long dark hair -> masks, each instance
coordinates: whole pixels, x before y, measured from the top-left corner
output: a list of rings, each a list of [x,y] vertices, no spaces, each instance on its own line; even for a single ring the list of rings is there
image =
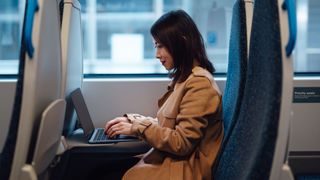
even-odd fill
[[[151,34],[155,40],[162,44],[168,50],[172,57],[174,62],[174,67],[170,75],[175,82],[181,82],[185,81],[192,72],[193,63],[196,59],[200,66],[208,70],[212,75],[215,71],[215,69],[211,62],[209,61],[206,53],[204,44],[203,39],[196,25],[192,19],[185,11],[181,10],[174,10],[176,11],[171,11],[161,16],[152,26],[150,30]]]

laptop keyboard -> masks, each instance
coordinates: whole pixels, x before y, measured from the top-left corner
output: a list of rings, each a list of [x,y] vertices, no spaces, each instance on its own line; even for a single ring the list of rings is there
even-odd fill
[[[94,137],[94,141],[103,141],[108,139],[108,138],[105,134],[105,130],[103,129],[98,129],[97,132],[96,136]]]
[[[113,138],[107,138],[109,137],[105,135],[105,130],[102,128],[96,128],[94,134],[89,141],[89,143],[93,143],[93,144],[97,143],[114,142],[122,142],[131,141],[135,141],[139,140],[138,138],[134,136],[122,135],[118,135]]]

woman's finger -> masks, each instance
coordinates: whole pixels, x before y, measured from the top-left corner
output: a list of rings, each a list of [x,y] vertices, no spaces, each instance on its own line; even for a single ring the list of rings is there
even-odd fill
[[[109,136],[111,138],[113,138],[120,134],[120,131],[116,128],[112,128],[112,129]]]
[[[110,120],[110,121],[106,123],[105,130],[106,134],[110,128],[116,124],[120,122],[120,120],[118,119],[112,119],[114,120]]]
[[[118,130],[119,130],[121,125],[119,124],[121,123],[116,123],[118,124],[115,124],[108,129],[107,134],[108,136],[113,137],[114,135],[115,134],[116,134]]]

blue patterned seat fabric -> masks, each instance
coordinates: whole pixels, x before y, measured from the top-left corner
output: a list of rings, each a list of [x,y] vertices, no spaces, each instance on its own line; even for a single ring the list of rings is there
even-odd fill
[[[282,60],[278,7],[277,0],[266,1],[264,0],[255,0],[253,18],[251,33],[251,38],[247,74],[243,97],[240,108],[238,119],[230,133],[228,140],[221,152],[221,156],[214,175],[214,180],[241,180],[256,179],[263,180],[269,178],[271,169],[277,135],[279,119],[281,99],[282,81],[282,67],[281,58]]]

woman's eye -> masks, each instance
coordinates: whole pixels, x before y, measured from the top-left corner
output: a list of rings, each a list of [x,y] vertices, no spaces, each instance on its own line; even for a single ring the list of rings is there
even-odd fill
[[[158,44],[154,46],[156,47],[154,48],[162,48],[164,46],[160,44]]]

